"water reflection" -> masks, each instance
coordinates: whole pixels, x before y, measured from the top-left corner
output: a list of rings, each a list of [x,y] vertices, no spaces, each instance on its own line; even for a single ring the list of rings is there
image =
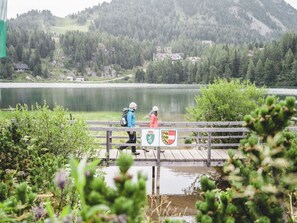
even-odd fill
[[[0,94],[3,98],[0,102],[0,108],[4,108],[15,107],[17,103],[26,104],[30,106],[38,104],[43,104],[45,100],[51,109],[54,105],[60,105],[66,108],[70,111],[99,112],[104,112],[108,111],[115,112],[121,111],[123,107],[127,107],[131,101],[135,101],[138,105],[138,113],[147,114],[154,105],[158,105],[161,112],[159,118],[164,121],[177,114],[185,114],[187,107],[194,104],[194,96],[198,94],[199,89],[194,87],[190,88],[127,88],[111,87],[109,88],[6,88],[0,89]]]
[[[152,167],[146,167],[132,166],[128,172],[133,175],[133,180],[135,183],[137,174],[139,171],[148,178],[146,184],[148,196],[148,205],[147,214],[149,218],[159,222],[165,217],[180,216],[178,218],[190,223],[195,223],[195,218],[193,217],[197,214],[197,210],[195,207],[195,203],[200,199],[199,194],[199,183],[201,175],[208,175],[214,177],[218,174],[214,168],[202,167],[161,167],[160,174],[160,196],[152,195]],[[112,166],[110,167],[105,167],[102,169],[106,174],[105,178],[108,185],[114,188],[113,178],[118,175],[119,172],[118,167]]]
[[[212,176],[216,174],[216,170],[214,168],[202,167],[161,167],[160,174],[160,194],[165,195],[192,195],[197,193],[197,189],[199,189],[199,180],[202,175],[210,175]],[[147,191],[148,194],[152,194],[152,167],[146,167],[132,166],[128,173],[133,174],[133,179],[135,182],[137,174],[139,171],[146,176],[148,179],[146,183]],[[119,172],[118,167],[112,166],[108,167],[104,167],[102,170],[106,173],[106,181],[108,185],[114,187],[113,179]]]

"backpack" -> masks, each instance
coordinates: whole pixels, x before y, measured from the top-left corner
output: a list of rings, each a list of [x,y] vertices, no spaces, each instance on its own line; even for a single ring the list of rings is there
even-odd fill
[[[127,122],[127,114],[129,110],[128,108],[123,108],[122,111],[122,116],[120,120],[120,125],[124,127],[126,127],[128,123]]]

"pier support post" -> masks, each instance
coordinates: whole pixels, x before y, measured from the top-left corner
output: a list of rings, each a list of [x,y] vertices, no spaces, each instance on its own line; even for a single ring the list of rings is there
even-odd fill
[[[160,147],[157,147],[157,171],[156,186],[156,194],[159,195],[160,193]]]
[[[211,165],[211,132],[208,132],[208,145],[207,143],[208,147],[207,145],[208,150],[207,157],[207,166],[210,167]]]
[[[152,166],[152,195],[155,194],[155,166]]]
[[[201,145],[200,147],[201,139],[201,132],[198,132],[197,137],[196,141],[197,139],[198,149],[200,149]]]

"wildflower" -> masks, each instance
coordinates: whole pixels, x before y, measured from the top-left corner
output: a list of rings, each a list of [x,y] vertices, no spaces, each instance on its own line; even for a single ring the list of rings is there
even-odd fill
[[[89,170],[88,169],[85,173],[86,177],[89,177],[91,174]]]
[[[63,219],[63,223],[71,223],[72,221],[71,220],[71,216],[67,215],[69,216],[67,216]]]
[[[57,173],[56,174],[55,179],[54,181],[57,186],[61,189],[63,190],[67,181],[67,174],[65,170],[61,170]]]
[[[34,206],[36,207],[32,207],[32,210],[36,219],[37,220],[41,219],[46,213],[45,209],[41,206]]]

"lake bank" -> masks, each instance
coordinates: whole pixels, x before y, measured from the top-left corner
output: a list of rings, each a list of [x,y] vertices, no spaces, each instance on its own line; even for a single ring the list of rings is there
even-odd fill
[[[185,84],[160,84],[138,83],[105,83],[87,82],[83,82],[61,83],[10,83],[6,83],[0,82],[0,88],[111,88],[109,87],[118,88],[186,88],[192,88],[197,89],[204,85],[200,85],[194,84],[193,85]]]

